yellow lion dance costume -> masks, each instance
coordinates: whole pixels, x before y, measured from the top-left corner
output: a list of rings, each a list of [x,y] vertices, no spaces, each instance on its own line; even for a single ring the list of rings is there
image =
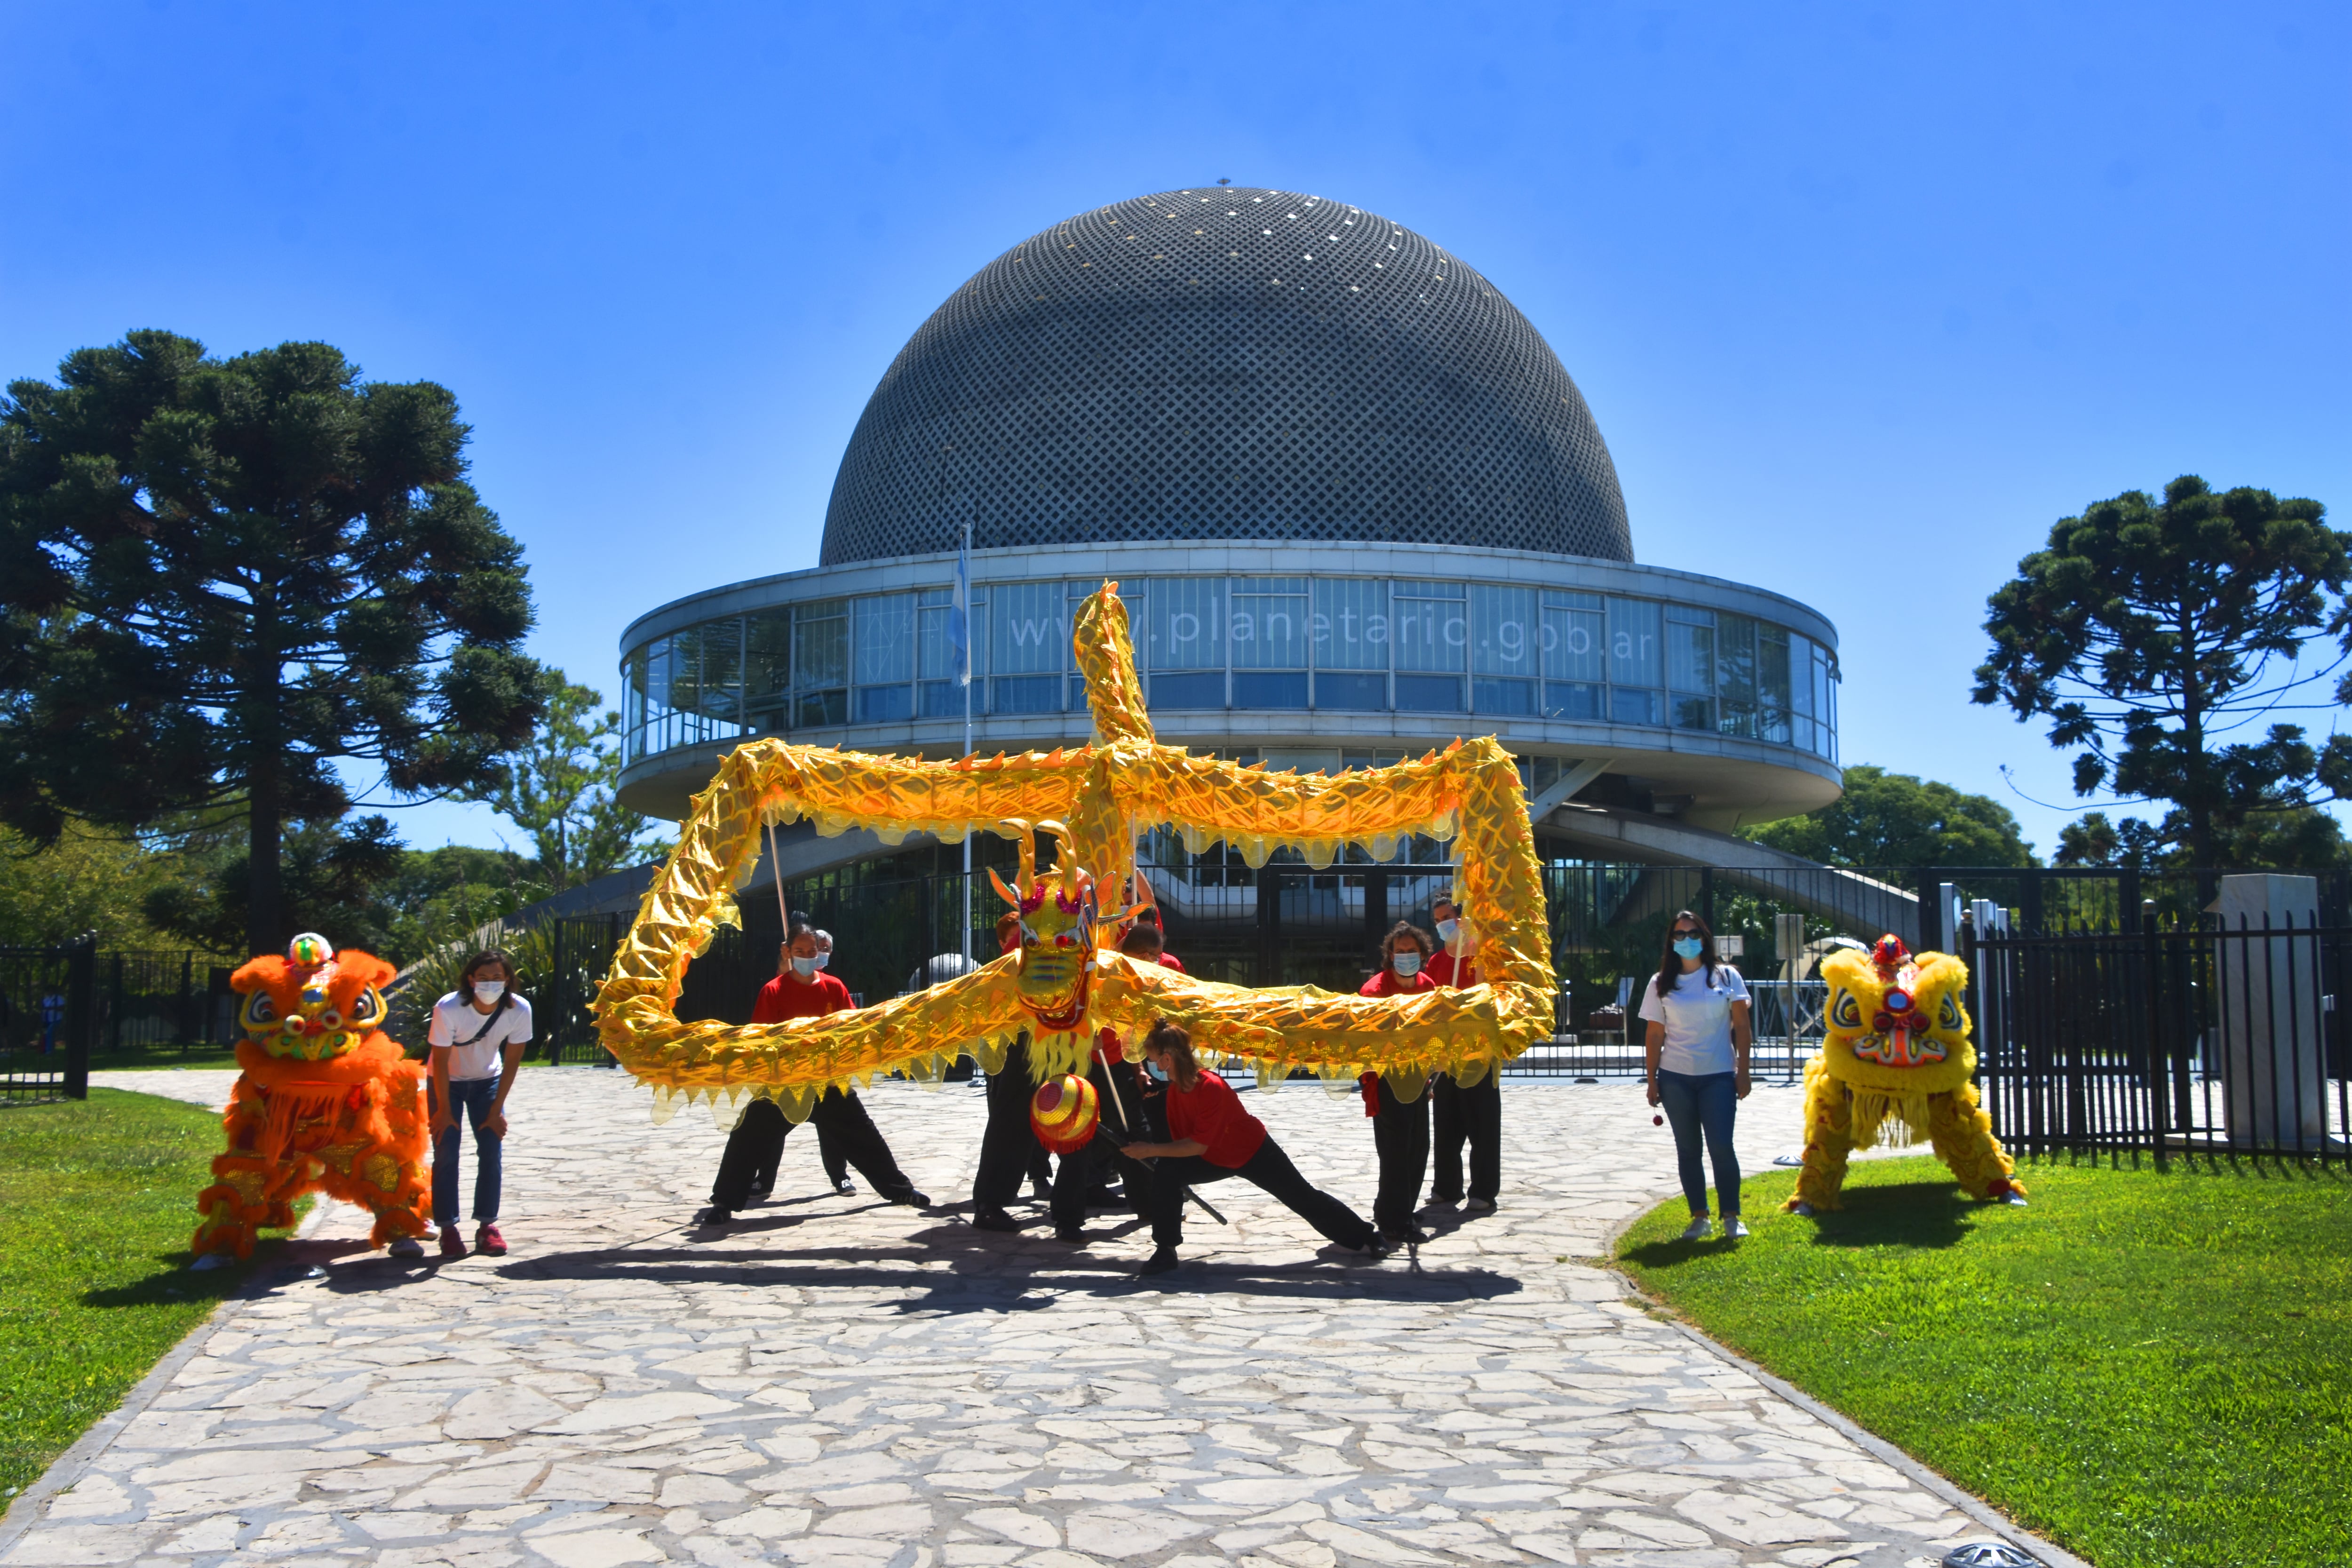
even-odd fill
[[[1971,1081],[1977,1058],[1963,1000],[1969,970],[1956,956],[1933,952],[1913,956],[1899,939],[1888,934],[1867,954],[1849,949],[1834,952],[1822,965],[1830,994],[1822,1047],[1806,1065],[1805,1146],[1796,1194],[1783,1206],[1801,1215],[1841,1209],[1843,1185],[1851,1152],[1884,1142],[1898,1147],[1926,1137],[1965,1190],[1979,1199],[2023,1204],[2024,1189],[2012,1179],[2013,1164],[1995,1139]]]
[[[237,1047],[241,1074],[223,1118],[229,1149],[211,1163],[215,1183],[197,1194],[200,1222],[191,1246],[200,1260],[214,1253],[249,1257],[259,1227],[290,1226],[294,1199],[318,1189],[373,1213],[373,1246],[424,1235],[430,1199],[424,1161],[428,1142],[422,1069],[381,1029],[388,1010],[380,987],[397,973],[390,963],[360,952],[335,952],[323,937],[308,932],[294,939],[286,956],[259,956],[235,972],[230,985],[245,998],[239,1020],[248,1037]]]

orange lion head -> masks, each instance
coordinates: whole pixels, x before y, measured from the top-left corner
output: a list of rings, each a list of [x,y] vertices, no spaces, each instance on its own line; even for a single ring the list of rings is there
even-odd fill
[[[316,1061],[344,1056],[383,1027],[388,1010],[381,987],[398,973],[391,963],[353,949],[337,953],[322,936],[306,932],[295,938],[285,956],[267,955],[252,960],[233,973],[230,986],[246,998],[240,1015],[241,1026],[260,1048],[272,1057]]]

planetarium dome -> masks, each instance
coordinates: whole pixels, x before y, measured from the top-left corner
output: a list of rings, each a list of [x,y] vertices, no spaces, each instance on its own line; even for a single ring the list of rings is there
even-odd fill
[[[1515,550],[1630,563],[1633,557],[1623,500],[1609,453],[1583,397],[1543,338],[1488,280],[1419,235],[1359,207],[1285,191],[1201,188],[1139,197],[1073,217],[1016,246],[980,270],[923,323],[882,377],[846,447],[827,510],[820,561],[826,567],[955,550],[969,521],[978,550],[1156,541],[1353,542]]]

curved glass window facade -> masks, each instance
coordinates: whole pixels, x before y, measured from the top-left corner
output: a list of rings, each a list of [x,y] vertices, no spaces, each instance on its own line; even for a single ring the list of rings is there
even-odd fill
[[[1154,711],[1228,710],[1434,714],[1621,724],[1709,732],[1783,745],[1836,762],[1835,653],[1804,635],[1755,617],[1664,600],[1494,583],[1358,576],[1213,576],[1124,580],[1148,703]],[[1084,691],[1071,653],[1072,615],[1098,579],[976,582],[970,614],[972,684],[959,683],[950,590],[941,588],[803,601],[692,625],[632,649],[624,663],[627,760],[751,735],[963,717],[1032,714],[1084,710]]]

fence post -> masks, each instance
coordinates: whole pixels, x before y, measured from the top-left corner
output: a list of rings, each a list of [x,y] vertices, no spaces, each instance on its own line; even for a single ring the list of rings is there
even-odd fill
[[[1711,866],[1700,868],[1699,877],[1698,914],[1711,930],[1715,924],[1714,875]]]
[[[64,1092],[68,1099],[87,1100],[89,1085],[89,1059],[95,1026],[95,964],[96,933],[89,933],[68,946],[68,962]]]
[[[2179,1029],[2180,1020],[2171,1017],[2163,1002],[2162,949],[2155,901],[2145,900],[2139,905],[2143,959],[2149,1104],[2148,1117],[2157,1168],[2160,1173],[2168,1169],[2165,1120],[2172,1096],[2168,1086],[2173,1065],[2173,1054],[2163,1038],[2167,1028]],[[2131,875],[2131,885],[2137,889],[2137,873]],[[2180,1128],[2186,1142],[2186,1124]]]
[[[1281,873],[1276,865],[1270,863],[1261,867],[1257,873],[1257,922],[1260,939],[1256,967],[1258,986],[1265,987],[1278,984],[1278,945],[1280,938]]]
[[[1942,951],[1945,941],[1941,897],[1942,875],[1939,868],[1918,868],[1915,873],[1915,892],[1917,909],[1917,952]]]

